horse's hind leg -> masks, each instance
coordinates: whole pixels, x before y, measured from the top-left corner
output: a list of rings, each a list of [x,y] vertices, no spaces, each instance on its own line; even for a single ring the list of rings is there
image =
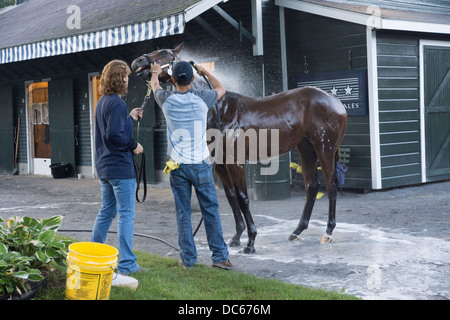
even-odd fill
[[[335,153],[319,154],[319,158],[321,165],[326,185],[326,189],[328,194],[329,202],[329,213],[327,227],[326,232],[322,238],[320,242],[323,243],[332,242],[332,233],[336,225],[336,221],[335,217],[336,213],[337,186],[337,178],[335,170],[336,166],[336,162],[337,150]]]
[[[236,165],[227,165],[227,169],[231,178],[238,201],[240,209],[244,217],[247,227],[248,241],[247,246],[243,248],[243,253],[254,253],[255,251],[254,245],[257,233],[257,229],[252,217],[249,206],[249,201],[247,191],[245,169],[244,165]]]
[[[297,227],[293,232],[288,238],[290,240],[299,240],[298,236],[303,230],[307,229],[314,205],[319,188],[320,183],[318,179],[317,172],[317,155],[313,148],[313,147],[309,140],[305,139],[298,145],[298,149],[300,153],[302,171],[305,183],[306,201],[300,221]]]
[[[236,232],[230,241],[229,244],[230,247],[236,247],[240,246],[240,238],[242,234],[245,229],[245,225],[240,209],[239,201],[237,196],[231,179],[228,172],[227,167],[223,164],[216,164],[215,171],[221,181],[228,201],[232,210],[235,221],[236,228]]]

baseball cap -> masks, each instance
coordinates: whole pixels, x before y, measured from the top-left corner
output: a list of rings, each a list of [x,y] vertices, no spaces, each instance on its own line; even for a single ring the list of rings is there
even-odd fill
[[[179,85],[189,85],[193,76],[193,69],[191,65],[188,62],[184,61],[180,61],[176,63],[174,67],[172,76],[173,76]]]

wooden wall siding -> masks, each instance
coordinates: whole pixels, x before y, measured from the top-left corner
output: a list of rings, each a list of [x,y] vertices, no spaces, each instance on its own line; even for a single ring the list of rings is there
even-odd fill
[[[262,3],[263,32],[264,60],[264,67],[265,91],[264,95],[267,96],[283,91],[282,79],[280,35],[279,7],[274,5],[274,1],[267,1]]]
[[[347,70],[349,67],[349,49],[351,52],[351,69],[367,68],[366,35],[365,27],[346,22],[296,11],[287,9],[285,11],[288,54],[288,69],[293,73],[300,73],[304,72],[304,56],[306,56],[309,72],[314,73]]]
[[[304,55],[308,64],[308,72],[313,73],[340,71],[351,69],[363,69],[367,67],[366,31],[364,27],[347,22],[285,9],[288,62],[288,75],[290,79],[298,74],[303,74],[305,70],[304,61]],[[342,146],[351,148],[350,157],[349,169],[345,178],[344,188],[371,189],[370,137],[369,120],[368,116],[348,117],[348,123]],[[299,162],[298,152],[291,153],[293,161]],[[290,89],[296,86],[290,83]],[[349,50],[351,59],[349,62]]]
[[[77,126],[75,146],[76,164],[78,166],[92,166],[91,153],[91,143],[90,120],[89,90],[88,78],[86,74],[83,74],[78,76],[74,77],[73,81],[75,117],[75,126]]]
[[[417,183],[421,182],[420,139],[420,117],[419,110],[420,106],[419,95],[419,51],[418,46],[419,42],[417,36],[381,33],[377,33],[377,40],[379,113],[380,127],[380,142],[382,187],[387,188]]]
[[[0,174],[11,174],[14,168],[14,138],[13,111],[13,89],[11,85],[0,86],[0,112],[2,116],[0,118]]]
[[[17,127],[18,119],[20,117],[19,139],[18,160],[19,163],[27,163],[28,154],[27,153],[27,128],[25,100],[25,88],[23,83],[13,84],[13,93],[14,123],[14,127]]]

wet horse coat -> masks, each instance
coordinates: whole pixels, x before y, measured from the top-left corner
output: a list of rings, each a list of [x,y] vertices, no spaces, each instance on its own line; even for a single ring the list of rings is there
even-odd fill
[[[288,238],[290,240],[297,240],[300,233],[307,229],[319,187],[316,161],[320,160],[329,200],[329,212],[326,233],[320,242],[330,242],[332,233],[335,227],[336,199],[337,195],[336,162],[338,158],[338,150],[346,129],[347,115],[345,108],[338,99],[317,88],[306,87],[289,90],[272,96],[261,98],[253,98],[229,91],[218,102],[217,108],[211,108],[208,114],[208,128],[218,129],[222,135],[222,145],[227,146],[227,131],[240,129],[244,132],[266,130],[273,134],[273,129],[278,130],[278,154],[281,155],[295,148],[299,150],[306,191],[306,202],[298,226]],[[229,246],[239,246],[241,236],[247,225],[248,243],[242,252],[251,253],[255,251],[254,247],[257,230],[250,211],[247,189],[244,163],[239,163],[237,158],[229,159],[229,152],[223,152],[223,159],[216,159],[215,172],[222,182],[228,201],[232,209],[236,225],[236,233],[230,241]],[[169,64],[176,60],[183,46],[182,44],[173,50],[167,49],[158,50],[135,59],[132,64],[132,70],[144,79],[149,80],[151,63],[156,62],[161,65]],[[267,138],[267,150],[257,150],[258,161],[267,160],[259,155],[271,155],[271,139]],[[170,77],[165,68],[159,79],[162,82],[168,81]],[[245,160],[249,160],[251,154],[249,145],[245,143]],[[196,80],[192,86],[202,86],[201,81]],[[233,152],[235,158],[239,152]],[[237,148],[236,143],[232,148]],[[213,152],[212,157],[216,156]]]

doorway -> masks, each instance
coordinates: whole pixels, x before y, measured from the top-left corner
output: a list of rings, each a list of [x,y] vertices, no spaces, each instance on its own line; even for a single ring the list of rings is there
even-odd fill
[[[50,167],[51,161],[51,148],[49,115],[48,82],[39,82],[29,84],[27,88],[27,95],[29,120],[28,123],[30,130],[30,150],[32,161],[32,174],[51,175],[51,171]]]
[[[98,102],[102,95],[100,94],[98,89],[100,85],[100,81],[101,75],[98,73],[89,74],[90,106],[90,127],[91,149],[91,153],[92,173],[92,177],[96,179],[95,158],[95,119],[96,107]]]
[[[421,98],[422,135],[423,169],[423,181],[436,181],[450,178],[450,42],[430,41],[422,40],[420,44],[421,48],[420,52],[423,65],[422,69],[421,86],[422,93]]]

